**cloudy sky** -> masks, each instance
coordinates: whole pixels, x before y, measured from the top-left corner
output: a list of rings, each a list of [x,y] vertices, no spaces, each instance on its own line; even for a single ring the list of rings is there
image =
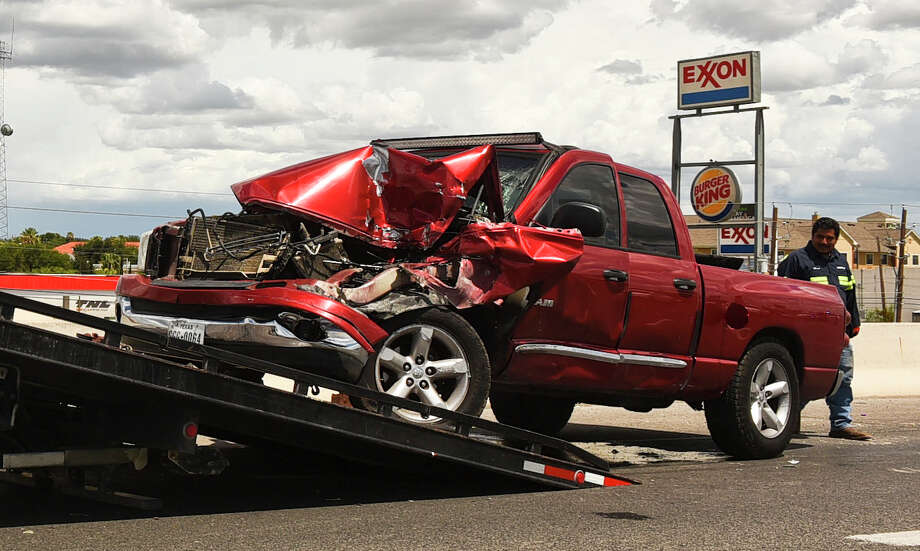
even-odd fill
[[[379,0],[372,2],[317,0],[34,1],[0,0],[0,38],[8,44],[13,20],[13,58],[5,73],[4,119],[15,131],[6,141],[9,234],[28,228],[87,236],[137,233],[198,206],[210,213],[239,210],[228,185],[240,180],[303,160],[360,146],[378,137],[540,130],[549,141],[609,152],[616,159],[670,179],[671,116],[675,113],[677,60],[748,50],[761,51],[766,137],[766,200],[777,204],[781,216],[808,217],[815,211],[849,220],[877,209],[899,213],[906,203],[912,223],[920,223],[920,194],[914,162],[920,128],[920,4],[914,0],[778,0],[758,3],[714,0],[597,1],[593,0]],[[753,115],[732,115],[684,121],[683,161],[750,159],[753,155]],[[737,170],[747,197],[753,198],[751,170]]]

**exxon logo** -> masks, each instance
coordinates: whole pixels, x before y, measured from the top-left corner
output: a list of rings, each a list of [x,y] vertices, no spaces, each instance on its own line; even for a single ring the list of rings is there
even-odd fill
[[[717,62],[711,60],[701,64],[690,65],[683,67],[682,76],[684,84],[699,83],[701,88],[706,88],[708,84],[715,88],[723,88],[720,82],[730,78],[745,77],[749,75],[748,59],[743,58],[741,59],[725,60]]]
[[[744,103],[752,103],[760,101],[760,73],[759,52],[745,52],[740,53],[697,59],[678,61],[678,109],[692,109]]]

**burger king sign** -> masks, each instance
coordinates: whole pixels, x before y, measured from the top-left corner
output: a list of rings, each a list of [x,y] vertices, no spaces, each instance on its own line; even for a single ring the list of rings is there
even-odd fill
[[[710,166],[700,171],[694,179],[691,188],[691,200],[694,211],[704,220],[711,222],[718,222],[731,216],[741,201],[741,193],[737,178],[731,170],[722,166]]]

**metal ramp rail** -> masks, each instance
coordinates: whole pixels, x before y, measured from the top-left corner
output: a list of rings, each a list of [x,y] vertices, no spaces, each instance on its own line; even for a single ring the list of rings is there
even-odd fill
[[[0,452],[43,453],[92,446],[102,447],[107,441],[126,442],[151,449],[194,451],[194,434],[213,436],[251,445],[272,442],[371,463],[408,462],[425,469],[446,463],[459,468],[490,472],[557,488],[576,488],[629,485],[635,482],[609,473],[606,461],[566,441],[382,393],[214,347],[175,340],[156,333],[0,292]],[[341,406],[214,372],[218,365],[240,366],[379,403],[379,413]],[[102,342],[66,336],[10,321],[17,308],[104,331]],[[36,438],[37,444],[9,444],[22,424],[30,431],[29,415],[51,404],[56,420],[50,432],[79,436]],[[201,359],[202,369],[117,348],[122,335],[154,343],[165,351],[178,351]],[[404,408],[449,421],[448,427],[434,427],[410,423],[395,416],[392,408]]]

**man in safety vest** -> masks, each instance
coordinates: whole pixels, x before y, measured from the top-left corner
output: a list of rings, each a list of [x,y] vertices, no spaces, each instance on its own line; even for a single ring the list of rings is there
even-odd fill
[[[843,374],[843,380],[838,390],[825,400],[830,410],[831,427],[829,437],[857,440],[870,440],[871,436],[852,427],[851,406],[853,395],[851,385],[854,365],[852,348],[848,340],[859,333],[860,320],[856,299],[854,278],[846,260],[835,248],[840,232],[839,223],[832,218],[822,217],[813,222],[811,241],[804,247],[793,252],[780,263],[778,270],[780,276],[836,286],[846,308],[847,320],[845,342],[838,368]]]

